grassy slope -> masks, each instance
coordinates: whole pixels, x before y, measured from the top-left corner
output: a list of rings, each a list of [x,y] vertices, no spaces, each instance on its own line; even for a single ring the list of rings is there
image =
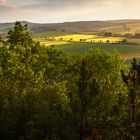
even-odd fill
[[[100,48],[110,52],[114,50],[118,50],[120,53],[125,54],[130,53],[128,54],[140,52],[140,45],[120,45],[116,44],[118,45],[114,44],[102,44],[86,43],[73,42],[71,43],[70,43],[62,45],[56,45],[56,48],[59,49],[63,50],[70,53],[84,53],[89,50],[91,49]]]
[[[32,36],[35,38],[39,38],[52,37],[56,37],[68,35],[71,35],[73,33],[65,32],[58,32],[54,31],[52,32],[47,32],[37,33]]]
[[[59,32],[63,30],[64,31],[68,32],[87,33],[87,32],[90,33],[103,31],[107,31],[115,33],[136,33],[134,32],[140,33],[140,20],[112,20],[108,21],[88,21],[70,22],[60,23],[44,24],[30,23],[25,21],[21,22],[24,24],[28,24],[29,27],[33,33],[39,33],[53,31]],[[14,23],[0,23],[0,30],[3,29],[7,31],[9,29],[14,26]]]
[[[127,40],[129,43],[136,44],[140,44],[140,39],[131,38],[127,38]]]

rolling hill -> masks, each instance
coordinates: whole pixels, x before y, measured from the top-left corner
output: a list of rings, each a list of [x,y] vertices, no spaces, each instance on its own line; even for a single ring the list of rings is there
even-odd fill
[[[28,26],[32,32],[33,33],[52,32],[50,31],[61,32],[66,32],[83,33],[88,33],[90,34],[98,32],[105,32],[103,31],[121,34],[129,33],[133,34],[136,33],[140,33],[140,20],[109,20],[107,21],[83,21],[73,22],[55,23],[45,23],[47,24],[34,23],[23,21],[21,22],[24,24],[28,24]],[[0,32],[5,32],[7,31],[14,26],[14,23],[0,23]]]

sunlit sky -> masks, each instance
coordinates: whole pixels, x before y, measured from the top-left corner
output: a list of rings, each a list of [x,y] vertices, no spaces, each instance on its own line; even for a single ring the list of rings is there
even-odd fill
[[[23,20],[32,22],[45,23],[53,23],[69,21],[85,21],[102,20],[123,19],[140,19],[140,0],[0,0],[0,22],[9,22]]]

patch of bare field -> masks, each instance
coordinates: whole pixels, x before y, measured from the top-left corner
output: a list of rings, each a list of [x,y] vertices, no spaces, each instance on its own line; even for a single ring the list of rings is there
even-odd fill
[[[136,53],[128,54],[123,54],[121,55],[127,59],[140,58],[140,52]]]

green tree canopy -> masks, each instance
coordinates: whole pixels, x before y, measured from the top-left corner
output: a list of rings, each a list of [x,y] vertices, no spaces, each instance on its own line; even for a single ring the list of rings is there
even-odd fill
[[[123,58],[116,52],[109,53],[100,49],[90,50],[90,52],[83,55],[70,55],[56,49],[49,47],[42,46],[39,42],[35,42],[32,38],[28,30],[27,25],[23,25],[19,22],[16,22],[14,28],[9,31],[7,41],[0,48],[0,125],[0,138],[6,140],[74,140],[81,139],[79,140],[92,139],[114,140],[115,137],[127,139],[126,129],[130,125],[127,125],[127,107],[128,97],[127,93],[128,91],[126,85],[122,79],[121,71],[127,72],[128,70]]]

